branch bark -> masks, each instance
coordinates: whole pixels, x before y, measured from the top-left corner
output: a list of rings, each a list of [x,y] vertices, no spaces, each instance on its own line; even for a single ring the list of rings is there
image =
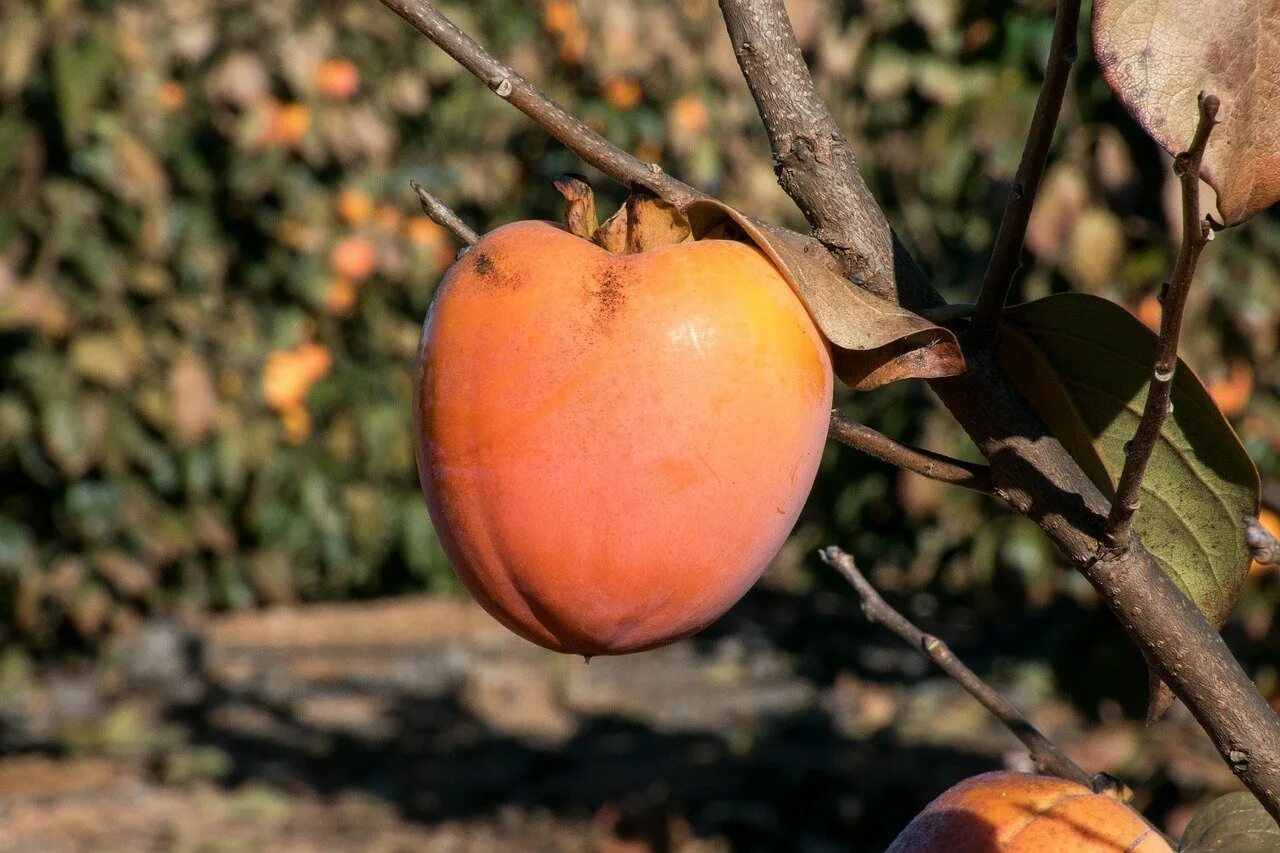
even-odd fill
[[[887,463],[938,481],[961,486],[976,491],[989,494],[994,492],[989,466],[960,461],[934,452],[906,446],[871,428],[854,422],[833,411],[831,417],[829,433],[835,440]]]
[[[1280,721],[1232,656],[1219,635],[1168,578],[1136,539],[1127,548],[1107,550],[1102,540],[1109,504],[1008,382],[988,351],[972,350],[965,376],[932,382],[932,387],[991,463],[996,494],[1042,527],[1061,552],[1090,580],[1158,674],[1190,708],[1236,773],[1276,818],[1280,820]],[[587,162],[622,183],[643,186],[673,204],[684,204],[702,194],[612,146],[462,34],[426,0],[381,0],[396,12]],[[819,233],[852,235],[857,227],[844,217],[845,199],[857,199],[857,217],[884,218],[853,166],[825,171],[829,184],[797,192],[811,224]],[[927,283],[914,261],[891,235],[892,266],[865,286],[915,311],[941,307],[946,301]],[[790,110],[822,101],[807,75],[789,81],[785,98],[756,100],[766,125],[775,133],[792,121]],[[754,88],[768,86],[768,69],[774,67],[767,46],[791,37],[790,27],[757,46],[758,62],[746,64]],[[751,18],[750,5],[739,1],[740,13]],[[780,0],[760,0],[776,10]]]
[[[1190,709],[1234,771],[1274,817],[1280,820],[1280,720],[1257,690],[1216,631],[1167,576],[1131,530],[1121,547],[1107,547],[1104,540],[1109,503],[1006,379],[989,347],[973,345],[966,334],[962,338],[968,365],[965,375],[931,382],[931,386],[990,462],[996,493],[1024,516],[1036,521],[1067,559],[1090,581],[1157,674]],[[798,51],[789,27],[768,26],[771,38],[754,43],[750,61],[739,63],[754,92],[787,80],[785,91],[756,101],[772,140],[788,139],[788,127],[803,130],[813,105],[821,99],[810,77],[778,72]],[[852,163],[841,170],[801,164],[794,165],[821,175],[821,180],[785,184],[818,233],[840,232],[866,216],[845,220],[839,197],[859,206],[870,195]],[[737,20],[726,20],[731,34],[753,29],[743,19],[775,20],[781,0],[722,0]],[[913,279],[907,285],[894,287],[903,306],[916,311],[937,307],[945,301],[932,288]],[[897,271],[917,269],[914,263],[897,256]],[[788,151],[774,151],[784,159]]]
[[[852,150],[825,102],[814,88],[782,0],[720,0],[720,6],[737,60],[742,69],[764,124],[774,155],[773,164],[780,183],[814,228],[814,235],[831,251],[850,280],[885,298],[918,304],[929,299],[930,286],[894,233],[861,176]]]
[[[1161,324],[1153,373],[1144,407],[1134,438],[1130,442],[1109,515],[1106,536],[1108,543],[1114,547],[1125,541],[1133,516],[1139,507],[1141,485],[1165,420],[1170,410],[1173,382],[1177,367],[1180,335],[1184,310],[1201,252],[1214,235],[1208,220],[1202,218],[1199,187],[1201,162],[1211,133],[1218,120],[1219,98],[1202,92],[1199,99],[1200,119],[1189,149],[1175,159],[1174,168],[1180,182],[1183,223],[1181,243],[1171,280],[1161,294]]]
[[[1263,566],[1280,566],[1280,540],[1263,526],[1259,519],[1248,517],[1245,520],[1245,538],[1254,560]]]
[[[1020,162],[983,280],[970,333],[975,348],[993,346],[1015,276],[1020,266],[1025,236],[1056,128],[1071,68],[1077,56],[1077,35],[1081,0],[1058,0],[1047,67]]]
[[[1041,771],[1093,788],[1095,779],[1074,762],[1034,726],[1012,702],[985,682],[956,656],[945,643],[935,636],[925,633],[887,603],[858,569],[851,555],[836,546],[830,546],[818,552],[823,561],[836,570],[848,581],[860,598],[863,613],[869,622],[882,625],[930,659],[1003,723],[1009,731],[1027,747],[1035,764]]]

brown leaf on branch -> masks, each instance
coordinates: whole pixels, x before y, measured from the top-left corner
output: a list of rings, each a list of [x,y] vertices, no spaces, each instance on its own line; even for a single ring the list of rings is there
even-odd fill
[[[914,378],[933,379],[961,374],[966,364],[955,334],[893,303],[854,286],[836,270],[828,253],[814,240],[754,220],[715,200],[700,200],[687,205],[685,211],[695,237],[744,237],[761,249],[783,273],[830,344],[834,371],[843,382],[858,390],[870,390],[898,380]]]
[[[1210,5],[1189,0],[1096,0],[1093,23],[1095,52],[1108,84],[1144,128],[1169,154],[1179,155],[1195,131],[1199,115],[1196,99],[1201,91],[1211,91],[1222,100],[1222,124],[1214,134],[1205,153],[1203,170],[1206,180],[1217,190],[1219,207],[1227,225],[1239,224],[1280,200],[1280,115],[1273,106],[1280,93],[1280,0],[1221,0]]]

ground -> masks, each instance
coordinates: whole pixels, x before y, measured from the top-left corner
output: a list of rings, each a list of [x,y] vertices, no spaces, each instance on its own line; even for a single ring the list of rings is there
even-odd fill
[[[643,655],[587,661],[547,653],[511,635],[468,601],[416,596],[357,604],[292,607],[214,618],[197,625],[151,622],[92,665],[0,675],[0,851],[283,850],[593,851],[880,848],[933,796],[966,775],[1001,766],[1026,767],[1024,752],[969,697],[890,637],[860,622],[850,602],[799,617],[848,625],[823,657],[789,643],[758,594],[707,635]],[[1124,717],[1088,722],[1073,706],[1051,698],[1052,683],[1037,668],[1014,666],[995,675],[1041,726],[1090,769],[1106,769],[1140,782],[1138,806],[1147,807],[1160,785],[1208,791],[1230,787],[1232,780],[1184,710],[1151,731]],[[1189,808],[1166,797],[1156,804],[1166,827],[1175,831]]]

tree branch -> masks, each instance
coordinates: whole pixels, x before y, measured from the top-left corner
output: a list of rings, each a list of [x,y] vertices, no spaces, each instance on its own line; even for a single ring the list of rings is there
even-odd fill
[[[1200,117],[1190,148],[1175,159],[1174,170],[1180,181],[1183,219],[1182,239],[1171,281],[1161,293],[1161,323],[1152,377],[1143,411],[1134,437],[1128,445],[1125,460],[1107,522],[1106,540],[1112,548],[1125,541],[1133,517],[1140,504],[1141,485],[1164,422],[1169,412],[1174,377],[1177,368],[1180,333],[1185,306],[1201,252],[1214,235],[1208,220],[1202,218],[1200,204],[1200,167],[1211,132],[1218,122],[1219,98],[1202,92],[1199,99]]]
[[[935,452],[906,446],[867,426],[850,421],[834,410],[831,416],[829,435],[837,441],[887,463],[937,481],[966,487],[975,491],[991,494],[994,490],[989,467],[957,460]]]
[[[440,200],[431,194],[415,181],[410,180],[410,185],[418,197],[425,214],[436,223],[448,230],[465,246],[472,246],[480,239],[478,234],[472,229],[451,209]]]
[[[1047,67],[1020,162],[983,280],[970,333],[974,347],[988,347],[993,345],[1021,258],[1027,228],[1055,132],[1071,68],[1077,56],[1077,34],[1081,0],[1058,0]]]
[[[814,234],[837,258],[846,277],[886,299],[919,302],[927,298],[931,288],[898,240],[861,176],[850,146],[812,82],[782,0],[719,0],[732,46],[760,113],[774,153],[773,166],[783,188],[793,198],[813,228]]]
[[[1124,547],[1108,550],[1102,545],[1110,504],[1012,386],[988,347],[972,347],[965,335],[967,370],[962,376],[930,382],[933,389],[990,462],[997,495],[1040,526],[1066,558],[1090,581],[1160,678],[1183,700],[1237,775],[1276,819],[1280,819],[1280,721],[1213,627],[1173,583],[1131,530]],[[828,200],[839,197],[860,205],[867,194],[854,167],[821,170],[801,162],[794,168],[819,171],[826,183],[791,181],[789,189],[815,229],[839,232],[866,218],[842,219],[841,206]],[[786,139],[785,128],[802,123],[796,117],[820,98],[810,77],[788,76],[786,88],[775,97],[755,99],[771,139]],[[752,61],[739,63],[753,90],[769,87],[768,71],[786,60],[767,52],[793,53],[796,49],[790,28],[771,28],[774,38],[755,43]],[[901,252],[894,254],[898,285],[889,287],[903,306],[916,311],[937,307],[945,302],[927,283],[915,280],[915,264]],[[781,0],[721,0],[737,17],[772,19]],[[740,22],[727,20],[731,34]]]
[[[1042,771],[1093,788],[1094,778],[1075,763],[1034,726],[1011,701],[986,683],[957,657],[944,642],[935,636],[925,633],[887,603],[858,569],[851,555],[836,546],[831,546],[819,551],[821,559],[845,577],[861,599],[862,611],[869,622],[882,625],[930,659],[997,718],[1027,747],[1036,766]]]
[[[643,187],[679,207],[706,195],[662,172],[661,166],[642,161],[604,139],[495,57],[459,29],[428,0],[380,0],[383,4],[410,24],[476,77],[486,83],[493,92],[520,110],[587,163],[626,185]]]

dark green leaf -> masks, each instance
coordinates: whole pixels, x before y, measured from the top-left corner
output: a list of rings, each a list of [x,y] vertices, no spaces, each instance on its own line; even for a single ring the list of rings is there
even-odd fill
[[[1119,305],[1086,294],[1061,294],[1011,308],[1000,348],[1000,361],[1033,407],[1099,488],[1110,497],[1123,466],[1126,444],[1133,436],[1144,405],[1155,353],[1156,336]],[[1219,628],[1224,623],[1237,598],[1250,562],[1243,536],[1243,517],[1258,512],[1260,485],[1257,470],[1232,429],[1192,370],[1181,363],[1173,383],[1173,412],[1165,424],[1149,465],[1134,526],[1164,570]]]
[[[1248,792],[1240,791],[1220,797],[1199,810],[1184,832],[1179,849],[1183,853],[1206,853],[1210,851],[1228,851],[1232,853],[1272,853],[1280,848],[1280,828],[1254,796]]]

